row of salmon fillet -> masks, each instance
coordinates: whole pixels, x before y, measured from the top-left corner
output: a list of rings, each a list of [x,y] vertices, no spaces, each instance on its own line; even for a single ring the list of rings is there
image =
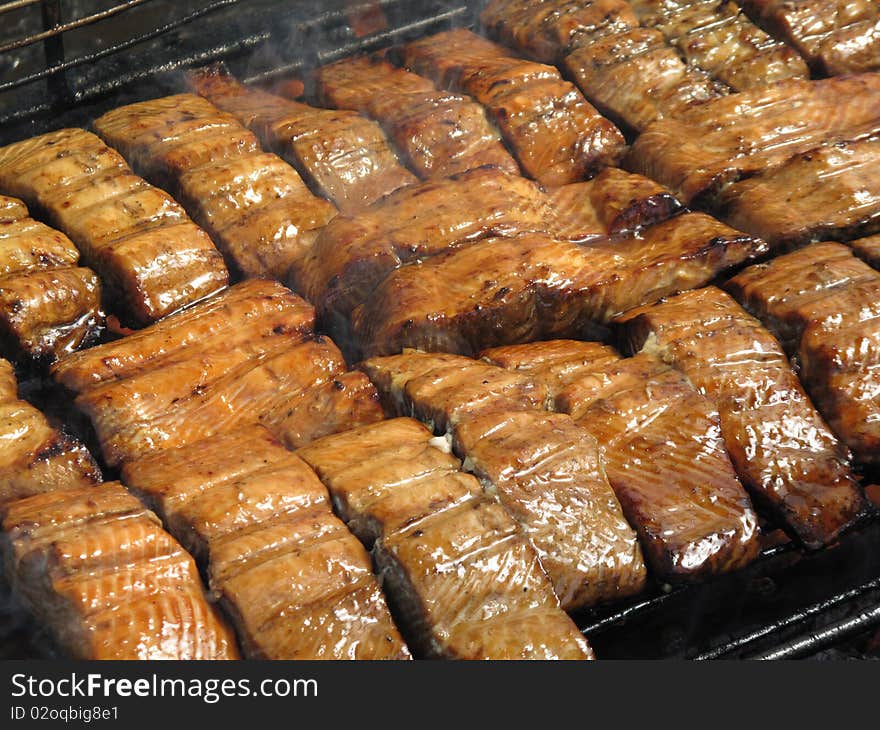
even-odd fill
[[[700,580],[748,565],[760,551],[760,531],[752,499],[806,546],[827,545],[858,518],[864,502],[845,447],[822,420],[794,374],[778,341],[726,293],[709,286],[630,313],[621,324],[631,357],[598,342],[559,340],[492,348],[479,358],[416,351],[366,360],[352,372],[331,340],[313,334],[313,308],[277,283],[254,279],[125,338],[67,356],[52,369],[94,426],[105,462],[119,470],[122,483],[100,484],[100,473],[84,448],[53,430],[35,408],[15,399],[13,379],[7,377],[5,428],[27,438],[4,440],[3,542],[9,581],[37,612],[66,652],[79,657],[234,657],[237,646],[213,603],[220,605],[245,656],[267,658],[403,658],[421,656],[468,658],[589,658],[592,652],[568,614],[641,592],[650,573],[662,581]],[[778,273],[777,261],[744,270],[728,287],[737,293]],[[818,252],[851,267],[856,260],[844,245],[826,244],[787,255],[808,262]],[[794,313],[816,305],[816,287],[783,299]],[[191,554],[209,590],[206,599]]]
[[[12,194],[0,204],[0,319],[8,353],[54,361],[52,374],[92,423],[106,468],[123,482],[103,484],[95,460],[7,387],[0,486],[7,576],[66,652],[79,657],[466,658],[588,658],[592,653],[567,613],[640,593],[649,573],[664,581],[697,580],[745,566],[757,556],[761,536],[753,503],[810,549],[831,543],[860,516],[864,500],[850,458],[871,469],[880,452],[880,276],[877,271],[880,180],[874,174],[880,125],[880,76],[870,73],[810,81],[801,56],[764,33],[731,3],[492,2],[483,15],[488,30],[534,62],[465,30],[453,30],[382,54],[339,62],[317,72],[317,107],[244,86],[218,68],[189,74],[190,92],[122,107],[95,120],[94,131],[66,129],[0,148],[0,192]],[[821,22],[807,34],[782,3],[759,8],[815,68],[827,73],[870,68],[870,41],[847,57],[846,34],[870,39],[877,8],[849,2]],[[138,331],[98,347],[105,310]],[[796,246],[804,248],[743,269],[745,263]],[[630,149],[617,125],[640,134]]]

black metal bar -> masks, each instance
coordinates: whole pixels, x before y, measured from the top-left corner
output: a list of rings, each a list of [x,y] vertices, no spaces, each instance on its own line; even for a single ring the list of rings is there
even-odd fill
[[[46,7],[55,8],[50,11],[54,22],[50,25],[43,27],[45,31],[12,41],[0,46],[0,54],[14,50],[59,36],[68,31],[95,23],[123,12],[150,0],[129,0],[106,10],[65,23],[61,22],[60,4],[58,0],[42,0],[44,20],[46,19]]]
[[[188,24],[210,13],[239,2],[241,0],[220,0],[216,2],[199,9],[188,15],[174,20],[162,26],[91,54],[60,62],[31,75],[0,84],[0,92],[2,92],[23,86],[81,65],[88,64],[166,34],[175,29]],[[41,0],[45,2],[57,2],[57,0]],[[268,31],[262,37],[268,37]]]
[[[69,103],[71,96],[69,85],[65,74],[62,72],[49,76],[47,86],[51,100],[51,106],[61,106]],[[44,49],[47,67],[63,65],[65,58],[63,37],[59,34],[44,35]],[[43,0],[41,4],[41,10],[43,26],[47,34],[62,26],[62,15],[60,0]]]

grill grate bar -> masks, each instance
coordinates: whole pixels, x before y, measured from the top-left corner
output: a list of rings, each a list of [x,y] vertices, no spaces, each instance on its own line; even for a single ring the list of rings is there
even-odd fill
[[[199,9],[159,27],[98,51],[61,62],[50,66],[32,74],[0,84],[0,93],[20,87],[84,64],[88,64],[105,57],[112,55],[136,45],[161,36],[186,25],[208,14],[228,6],[236,4],[241,0],[218,0],[212,4]],[[139,4],[150,0],[132,0]],[[268,30],[260,40],[270,36]]]
[[[705,653],[692,657],[696,660],[718,659],[756,643],[765,638],[772,637],[786,629],[806,622],[834,608],[844,606],[871,592],[880,590],[880,577],[852,589],[842,592],[758,629]],[[861,612],[856,616],[825,627],[819,631],[813,632],[807,637],[801,637],[792,642],[761,653],[757,653],[748,658],[758,659],[785,658],[819,649],[824,640],[841,638],[840,630],[845,629],[847,634],[854,633],[880,621],[880,606],[875,606]]]
[[[121,4],[100,12],[71,21],[54,26],[47,30],[0,45],[0,54],[34,44],[84,26],[90,25],[128,10],[151,0],[127,0]]]
[[[4,14],[8,12],[40,3],[43,0],[12,0],[14,1],[0,5],[0,15]]]

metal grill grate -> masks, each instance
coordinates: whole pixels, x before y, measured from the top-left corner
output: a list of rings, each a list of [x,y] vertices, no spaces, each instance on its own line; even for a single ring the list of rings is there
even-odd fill
[[[95,0],[14,0],[0,3],[0,126],[42,119],[48,113],[95,101],[146,79],[152,79],[184,67],[224,58],[246,81],[262,80],[278,74],[303,73],[307,68],[355,52],[414,38],[453,25],[473,25],[476,5],[465,0],[421,0],[415,4],[406,0],[291,0],[284,2],[265,0],[128,0],[120,3]]]
[[[240,79],[251,82],[287,76],[305,76],[309,69],[357,52],[401,42],[454,26],[474,26],[481,2],[462,0],[207,0],[129,0],[122,2],[91,0],[0,0],[0,144],[64,125],[86,125],[107,107],[176,90],[173,73],[180,68],[223,59]],[[807,556],[788,543],[766,549],[759,560],[747,569],[700,585],[674,587],[656,585],[632,601],[584,613],[576,618],[601,656],[697,657],[800,657],[880,623],[880,522],[874,514],[832,548]],[[40,635],[23,652],[45,652]],[[0,608],[0,639],[18,628],[6,626]],[[58,400],[50,396],[43,408]],[[0,590],[0,607],[7,602]]]

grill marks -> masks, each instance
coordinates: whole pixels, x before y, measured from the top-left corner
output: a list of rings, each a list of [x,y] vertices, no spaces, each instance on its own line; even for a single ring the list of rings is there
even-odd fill
[[[125,106],[111,111],[94,121],[96,130],[149,178],[174,190],[195,219],[210,233],[230,263],[245,276],[282,278],[310,246],[316,231],[336,214],[333,205],[312,195],[296,171],[274,154],[261,152],[255,137],[231,115],[219,110],[206,100],[188,93]]]
[[[683,372],[694,386],[717,405],[727,449],[743,483],[759,501],[769,506],[804,544],[814,548],[830,542],[857,517],[863,501],[847,462],[846,451],[817,413],[790,368],[784,352],[774,337],[725,293],[712,287],[680,294],[663,303],[626,314],[625,322],[632,346],[654,354]]]
[[[58,228],[65,232],[81,251],[85,262],[99,273],[106,288],[121,300],[125,316],[134,323],[145,324],[167,315],[224,287],[229,279],[223,261],[207,235],[187,218],[182,208],[165,193],[132,174],[122,157],[93,134],[77,129],[64,129],[0,148],[0,186],[46,216]]]
[[[876,464],[880,458],[880,275],[863,262],[855,258],[846,246],[833,243],[819,243],[746,270],[728,282],[727,288],[748,310],[761,319],[800,363],[801,375],[811,395],[835,432],[850,448],[858,460]]]
[[[766,174],[795,155],[806,153],[819,146],[863,139],[880,133],[880,107],[875,103],[880,87],[880,74],[862,74],[816,81],[792,80],[711,101],[683,112],[673,119],[664,119],[651,124],[632,146],[626,163],[629,168],[654,179],[667,186],[687,204],[697,200],[711,203],[726,184],[759,174]]]
[[[676,47],[688,62],[704,70],[733,89],[739,91],[791,78],[809,78],[809,70],[798,52],[775,40],[751,22],[736,2],[712,0],[631,0],[630,4],[644,25],[659,30],[672,45]]]
[[[829,76],[880,69],[880,14],[875,3],[868,0],[802,0],[794,4],[783,0],[739,0],[739,4],[771,32],[797,48],[818,72]]]
[[[396,67],[380,55],[343,60],[321,68],[317,71],[318,91],[322,103],[343,109],[355,110],[377,120],[405,157],[410,167],[423,179],[435,179],[456,174],[485,165],[494,165],[515,176],[520,168],[504,147],[498,132],[490,123],[483,108],[467,96],[439,90],[428,80]]]
[[[15,199],[0,195],[0,344],[7,355],[49,360],[88,345],[97,338],[103,325],[100,282],[93,270],[77,266],[80,253],[65,235],[30,218],[24,204]]]
[[[509,239],[490,239],[395,270],[375,291],[370,300],[353,312],[353,329],[364,352],[370,355],[390,354],[408,346],[470,354],[489,346],[577,335],[627,310],[676,291],[706,284],[720,272],[766,250],[766,243],[736,231],[701,213],[686,213],[645,229],[638,236],[592,240],[580,245],[531,234]]]
[[[411,70],[432,79],[439,87],[458,90],[471,96],[484,106],[527,175],[546,185],[559,185],[583,179],[600,167],[614,163],[622,152],[624,139],[615,126],[598,114],[573,85],[563,80],[555,68],[517,58],[499,46],[464,29],[456,29],[407,44],[402,51],[404,64]]]
[[[146,455],[124,465],[124,481],[154,504],[170,529],[206,567],[211,589],[234,619],[247,657],[270,659],[406,659],[410,656],[392,621],[380,589],[372,573],[369,555],[331,510],[326,489],[305,462],[287,451],[265,428],[252,426],[188,446]]]
[[[729,186],[721,195],[720,202],[726,218],[734,226],[761,236],[775,245],[799,245],[828,238],[844,240],[880,230],[880,140],[872,139],[856,142],[845,142],[819,147],[792,157],[779,167],[759,172],[755,176]]]
[[[469,659],[587,659],[593,655],[577,628],[562,611],[534,550],[499,503],[483,495],[476,478],[458,472],[459,461],[434,446],[431,432],[413,419],[400,418],[323,438],[298,452],[315,470],[331,492],[344,520],[372,550],[385,588],[407,632],[408,640],[429,656]]]
[[[464,459],[464,468],[476,475],[519,524],[539,556],[564,609],[572,610],[638,593],[644,586],[645,570],[640,548],[603,473],[596,441],[566,415],[546,413],[548,389],[527,376],[467,358],[410,351],[397,356],[371,359],[362,365],[387,401],[394,404],[397,414],[411,414],[433,426],[436,433],[451,432],[454,451]]]
[[[652,572],[666,580],[694,579],[741,568],[755,558],[759,550],[757,518],[724,449],[717,409],[688,383],[685,377],[656,358],[644,353],[622,360],[611,348],[591,342],[556,341],[491,349],[483,353],[484,358],[548,384],[554,394],[555,408],[569,414],[602,445],[605,472],[629,522],[635,527]]]
[[[211,68],[189,73],[188,78],[191,87],[219,108],[229,113],[258,136],[265,147],[275,152],[296,168],[314,190],[334,202],[343,214],[352,214],[399,188],[413,183],[417,179],[400,164],[378,125],[353,112],[323,109],[288,100],[260,90],[248,88],[218,68]],[[341,109],[355,108],[340,104]]]
[[[23,595],[42,621],[49,627],[61,648],[74,659],[237,659],[235,640],[205,599],[194,561],[169,534],[162,530],[156,517],[117,482],[41,494],[7,504],[3,510],[3,536],[12,586]]]

